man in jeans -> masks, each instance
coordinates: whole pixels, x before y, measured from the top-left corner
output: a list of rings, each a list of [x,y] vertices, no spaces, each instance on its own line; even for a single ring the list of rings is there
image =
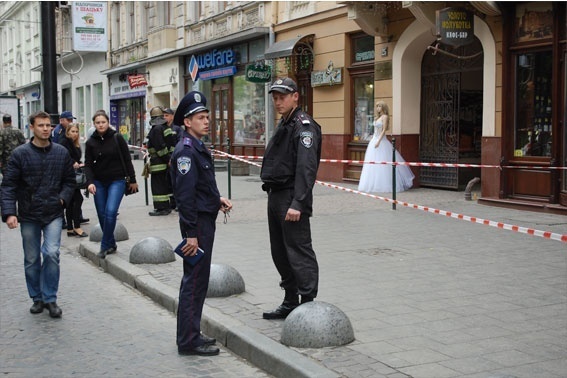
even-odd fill
[[[30,115],[29,120],[30,130],[33,135],[29,143],[19,146],[13,151],[0,187],[0,197],[2,221],[11,229],[15,229],[20,224],[24,253],[25,276],[28,292],[33,301],[30,312],[34,314],[41,313],[46,307],[51,317],[56,318],[61,317],[62,311],[56,304],[60,273],[59,261],[63,210],[75,191],[75,174],[72,161],[65,147],[50,141],[51,131],[50,117],[48,113],[41,111]]]

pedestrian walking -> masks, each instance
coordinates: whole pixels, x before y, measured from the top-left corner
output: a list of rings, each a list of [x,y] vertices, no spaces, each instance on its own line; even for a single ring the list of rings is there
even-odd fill
[[[318,265],[315,253],[312,247],[310,220],[312,214],[313,188],[315,182],[321,154],[321,128],[309,115],[301,110],[298,104],[299,98],[298,87],[291,78],[283,78],[275,81],[269,89],[276,109],[282,117],[273,136],[266,147],[260,175],[263,182],[262,189],[268,192],[268,221],[272,259],[281,277],[280,286],[285,291],[284,302],[273,311],[263,313],[264,319],[284,319],[301,303],[313,301],[318,291]]]
[[[109,118],[104,110],[97,110],[92,119],[97,131],[86,141],[85,160],[85,172],[87,176],[87,191],[94,196],[94,201],[102,233],[102,237],[99,258],[104,259],[107,254],[116,253],[117,247],[114,232],[117,220],[118,209],[126,190],[133,194],[138,191],[135,173],[128,147],[123,137],[110,127]]]
[[[12,126],[12,119],[10,114],[4,114],[2,118],[3,126],[0,130],[0,173],[4,174],[3,173],[6,168],[11,154],[14,149],[19,146],[25,143],[25,138],[22,132],[18,129]]]
[[[52,132],[52,142],[56,143],[60,143],[60,142],[65,136],[65,131],[68,126],[73,123],[73,120],[77,118],[73,116],[72,111],[63,111],[60,115],[60,123],[56,125]]]
[[[206,107],[206,97],[201,93],[193,90],[184,97],[176,111],[174,123],[186,126],[182,140],[175,148],[171,161],[171,173],[174,192],[178,205],[181,236],[187,240],[181,251],[187,256],[195,256],[200,248],[204,256],[193,266],[184,259],[183,266],[183,276],[180,288],[177,318],[177,339],[178,353],[182,355],[217,355],[220,349],[212,345],[217,341],[200,333],[200,325],[204,303],[208,287],[212,252],[216,227],[215,223],[219,210],[226,214],[232,207],[231,202],[220,195],[215,178],[214,168],[211,153],[200,139],[209,133],[209,111]]]
[[[168,175],[168,166],[171,155],[175,146],[175,138],[172,134],[171,128],[167,126],[162,107],[157,106],[150,109],[150,121],[151,129],[148,134],[147,147],[150,158],[150,162],[149,171],[151,175],[151,187],[154,210],[148,213],[151,216],[163,216],[171,213],[170,199],[172,195],[171,181]]]
[[[87,233],[81,229],[83,197],[81,193],[81,189],[85,189],[76,186],[71,200],[67,205],[65,210],[67,230],[67,236],[88,237]],[[81,170],[84,165],[81,161],[82,155],[79,138],[79,129],[76,124],[72,124],[66,127],[64,138],[60,138],[60,144],[66,148],[73,162],[73,167],[76,172]]]
[[[75,174],[72,161],[66,149],[50,141],[51,129],[50,117],[48,113],[41,111],[31,115],[28,119],[33,136],[29,143],[17,147],[12,154],[0,188],[1,208],[2,221],[12,230],[20,226],[24,255],[25,276],[29,295],[33,302],[30,312],[36,314],[47,308],[51,317],[61,317],[63,310],[56,304],[60,274],[60,253],[61,231],[64,207],[70,202],[75,188]]]

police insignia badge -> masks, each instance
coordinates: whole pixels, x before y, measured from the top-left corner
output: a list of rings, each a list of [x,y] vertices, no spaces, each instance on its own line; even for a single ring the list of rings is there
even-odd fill
[[[195,102],[201,103],[202,101],[201,102],[201,97],[199,93],[195,93],[194,98]]]
[[[313,142],[313,133],[309,131],[305,131],[300,133],[300,140],[303,146],[307,148],[309,148],[312,146]]]
[[[191,167],[191,159],[190,157],[182,156],[184,157],[180,157],[177,161],[177,168],[179,172],[183,175],[184,175],[190,171]]]

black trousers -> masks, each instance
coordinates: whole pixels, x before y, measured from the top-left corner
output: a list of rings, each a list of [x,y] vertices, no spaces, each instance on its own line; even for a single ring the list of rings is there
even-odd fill
[[[200,325],[203,308],[208,288],[213,244],[216,225],[215,224],[217,214],[199,213],[198,220],[198,235],[197,237],[199,246],[204,252],[204,256],[193,266],[184,261],[183,266],[184,273],[181,281],[177,317],[177,341],[178,349],[183,350],[190,350],[204,344],[200,337]]]
[[[151,185],[153,205],[155,210],[167,210],[171,209],[170,202],[170,198],[172,195],[171,183],[169,181],[167,170],[156,172],[151,172]]]
[[[65,210],[66,214],[66,218],[67,230],[72,230],[75,228],[80,228],[80,221],[82,217],[82,209],[83,197],[79,189],[76,189],[73,194],[71,201],[67,205]]]
[[[268,193],[268,220],[272,259],[281,277],[280,286],[284,289],[307,297],[316,298],[318,290],[318,264],[312,244],[309,216],[302,214],[298,222],[285,221],[285,217],[293,198],[293,189],[286,189]]]

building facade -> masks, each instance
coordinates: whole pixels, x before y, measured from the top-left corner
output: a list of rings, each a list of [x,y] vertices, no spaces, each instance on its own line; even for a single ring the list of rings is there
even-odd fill
[[[27,123],[26,118],[32,113],[42,108],[41,103],[42,94],[41,73],[34,69],[41,65],[41,29],[39,3],[35,2],[26,2],[4,1],[0,3],[0,95],[9,96],[16,96],[19,100],[19,109],[18,114],[11,114],[14,123],[29,137],[29,132],[26,127]]]

